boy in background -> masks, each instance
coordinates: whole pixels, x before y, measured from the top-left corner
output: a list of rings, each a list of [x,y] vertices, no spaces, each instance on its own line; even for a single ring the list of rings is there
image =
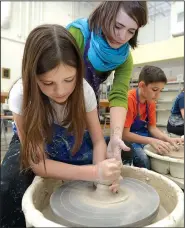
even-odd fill
[[[139,76],[138,87],[129,91],[128,94],[128,108],[123,134],[123,139],[131,143],[132,151],[133,155],[132,157],[134,166],[150,169],[150,161],[148,157],[145,153],[143,148],[146,144],[150,144],[160,155],[167,154],[174,146],[177,151],[179,148],[178,143],[182,143],[184,139],[178,138],[171,138],[167,135],[163,133],[160,129],[156,127],[156,102],[159,97],[162,90],[167,82],[166,74],[159,68],[154,66],[144,66],[141,71]],[[125,155],[130,152],[123,152]],[[124,154],[122,158],[124,161]]]
[[[170,134],[171,133],[181,136],[184,135],[184,87],[179,95],[176,97],[174,102],[173,103],[170,116],[169,117],[167,126],[167,130]]]

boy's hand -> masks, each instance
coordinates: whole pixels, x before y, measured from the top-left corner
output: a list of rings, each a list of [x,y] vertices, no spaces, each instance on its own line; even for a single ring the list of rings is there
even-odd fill
[[[185,144],[184,143],[184,138],[172,138],[168,137],[167,142],[168,142],[177,150],[179,150],[179,145]]]
[[[165,155],[169,153],[172,149],[171,145],[169,144],[171,143],[165,142],[163,141],[158,139],[152,138],[151,141],[150,145],[156,150],[158,154],[163,155]]]

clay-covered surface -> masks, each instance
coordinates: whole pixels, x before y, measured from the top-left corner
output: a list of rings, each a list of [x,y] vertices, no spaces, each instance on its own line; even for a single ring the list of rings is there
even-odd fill
[[[179,159],[184,159],[184,145],[179,145],[179,150],[176,150],[173,146],[172,149],[168,154],[161,155],[163,156],[166,156]],[[157,154],[156,150],[152,147],[150,147],[150,151],[153,153]]]
[[[157,216],[151,224],[145,227],[179,227],[184,219],[184,195],[182,191],[174,182],[163,176],[152,171],[150,171],[141,168],[124,166],[122,170],[122,174],[123,178],[126,177],[134,178],[150,185],[157,191],[160,198],[160,204],[159,211]],[[63,224],[65,225],[60,225],[61,219],[54,215],[50,207],[49,201],[51,194],[64,182],[51,179],[45,179],[38,177],[36,177],[33,182],[27,190],[24,195],[22,203],[24,213],[26,218],[27,226],[40,227],[63,227],[67,225]],[[88,225],[91,226],[91,224]]]
[[[128,227],[149,225],[156,216],[159,208],[160,201],[159,196],[155,189],[149,185],[143,182],[133,178],[124,178],[120,184],[120,190],[118,194],[115,194],[110,191],[106,185],[97,185],[97,188],[93,186],[93,182],[75,181],[64,184],[53,193],[50,199],[50,204],[53,211],[59,218],[63,218],[68,226],[82,226],[86,227],[90,224],[94,227]]]

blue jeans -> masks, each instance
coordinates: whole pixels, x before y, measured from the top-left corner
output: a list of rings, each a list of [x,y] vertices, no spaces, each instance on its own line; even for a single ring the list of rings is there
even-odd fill
[[[14,134],[11,141],[7,152],[3,160],[0,168],[1,170],[1,190],[0,192],[1,208],[0,227],[4,228],[21,227],[26,227],[25,219],[24,215],[22,211],[22,198],[26,190],[32,182],[35,176],[35,175],[31,170],[22,172],[20,170],[20,151],[21,145],[18,136]]]
[[[144,149],[145,144],[132,143],[133,153],[133,165],[137,167],[146,168],[150,170],[151,168],[150,161],[149,157],[145,154],[143,147]]]

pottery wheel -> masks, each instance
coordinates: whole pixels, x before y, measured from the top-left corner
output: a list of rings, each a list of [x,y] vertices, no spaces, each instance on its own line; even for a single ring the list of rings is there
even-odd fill
[[[55,215],[61,218],[70,226],[112,227],[129,226],[144,226],[150,224],[157,214],[160,202],[159,196],[155,189],[143,182],[132,178],[124,178],[120,183],[120,190],[118,194],[110,192],[107,186],[98,184],[96,188],[92,182],[76,181],[65,183],[52,194],[50,200],[50,206]]]
[[[179,150],[175,150],[175,149],[172,150],[167,154],[161,156],[166,156],[179,159],[183,159],[184,157],[184,145],[179,145]],[[157,153],[156,150],[151,147],[150,151],[154,153]]]
[[[184,145],[180,145],[179,148],[179,150],[177,151],[175,150],[171,150],[168,156],[175,158],[183,159],[184,157]]]

